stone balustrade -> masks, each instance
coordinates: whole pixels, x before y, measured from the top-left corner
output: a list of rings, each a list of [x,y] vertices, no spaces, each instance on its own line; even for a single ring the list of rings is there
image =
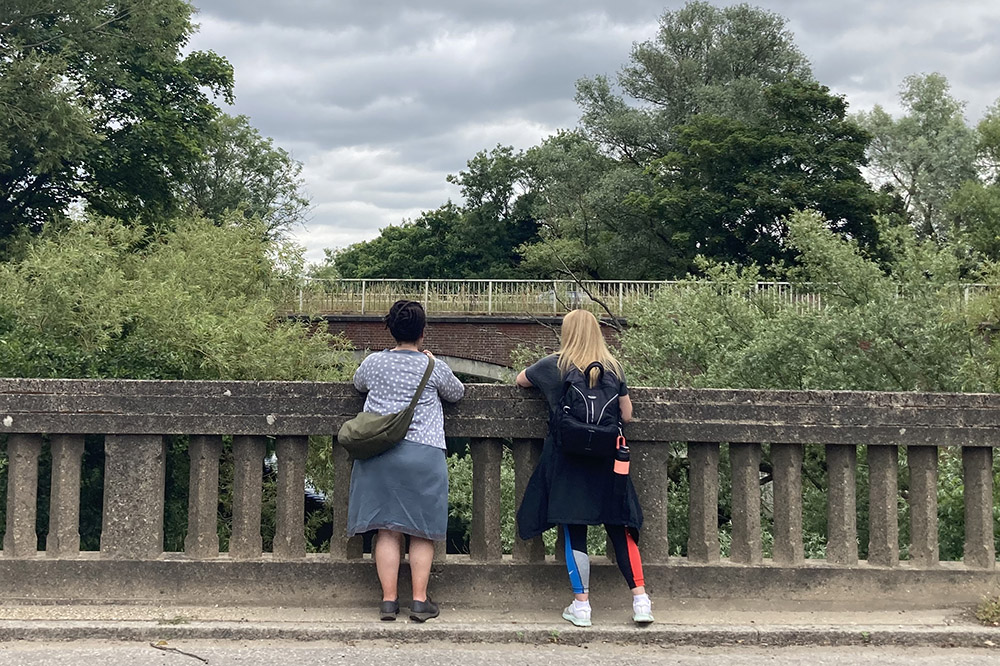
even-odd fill
[[[739,586],[734,582],[779,568],[784,573],[782,595],[798,598],[823,581],[840,589],[892,584],[958,591],[954,596],[975,598],[996,588],[993,495],[993,447],[1000,443],[1000,395],[633,388],[636,419],[629,427],[633,478],[646,515],[641,544],[647,577],[675,595],[726,594]],[[303,495],[308,435],[330,435],[363,405],[351,385],[300,382],[153,381],[0,379],[0,438],[6,438],[8,460],[6,529],[0,578],[49,576],[147,576],[151,583],[137,592],[134,581],[114,583],[115,594],[189,598],[192,576],[223,595],[247,575],[270,594],[294,594],[273,582],[298,561],[301,569],[289,586],[313,584],[325,594],[353,594],[350,563],[364,560],[360,538],[344,538],[350,466],[346,452],[334,446],[333,537],[329,555],[306,554]],[[503,446],[513,449],[516,493],[519,497],[538,458],[546,426],[545,404],[539,392],[509,386],[471,385],[461,403],[446,406],[447,435],[470,438],[473,469],[473,513],[469,556],[439,554],[434,575],[489,586],[489,565],[537,567],[546,560],[541,540],[516,543],[512,557],[500,552],[500,472]],[[940,447],[960,447],[963,465],[965,510],[964,563],[938,562],[938,457]],[[164,489],[166,465],[165,435],[189,435],[190,473],[188,527],[183,553],[163,553]],[[803,550],[802,460],[806,446],[825,446],[828,490],[826,560],[806,559]],[[103,434],[105,451],[103,521],[99,553],[80,552],[80,474],[83,439],[86,434]],[[669,556],[667,482],[670,442],[686,442],[690,489],[687,558]],[[216,530],[222,436],[233,435],[233,512],[229,552],[221,554]],[[274,438],[277,463],[276,527],[272,553],[261,552],[262,469],[268,436]],[[728,443],[732,496],[732,538],[728,558],[720,558],[718,519],[721,442]],[[53,458],[46,552],[37,552],[36,517],[39,459],[46,436]],[[760,464],[763,444],[769,444],[773,481],[773,555],[765,561],[762,548]],[[869,502],[867,562],[859,562],[856,497],[857,447],[867,447]],[[905,446],[909,477],[909,558],[899,560],[898,451]],[[36,595],[28,581],[16,580],[0,585],[0,595]],[[81,591],[71,585],[54,599],[101,595],[100,583]],[[239,569],[204,568],[200,563],[241,563]],[[748,594],[760,593],[762,582],[745,585]],[[366,586],[373,582],[370,565],[363,576]],[[325,580],[335,570],[340,580]]]

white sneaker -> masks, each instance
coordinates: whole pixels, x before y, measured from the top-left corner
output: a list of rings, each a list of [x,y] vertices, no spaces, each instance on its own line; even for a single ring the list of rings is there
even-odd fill
[[[653,623],[654,619],[651,613],[651,602],[648,595],[638,595],[633,597],[633,621],[638,624],[643,625]]]
[[[576,626],[583,627],[589,627],[592,625],[591,618],[591,609],[589,605],[585,607],[581,608],[576,607],[572,602],[568,607],[565,608],[562,617]]]

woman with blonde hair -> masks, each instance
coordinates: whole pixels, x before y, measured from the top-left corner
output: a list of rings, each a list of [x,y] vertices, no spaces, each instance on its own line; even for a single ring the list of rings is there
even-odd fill
[[[637,541],[642,522],[642,511],[627,471],[627,449],[594,454],[582,455],[572,447],[562,425],[570,408],[566,403],[573,386],[581,384],[593,394],[612,397],[601,401],[600,411],[618,419],[619,427],[632,419],[632,406],[621,365],[608,348],[596,317],[586,310],[573,310],[562,319],[560,351],[543,358],[518,374],[515,382],[523,388],[536,387],[545,395],[550,409],[549,431],[545,439],[541,458],[530,479],[517,514],[518,533],[521,539],[530,539],[557,525],[564,537],[566,563],[575,599],[563,612],[563,618],[577,626],[591,626],[589,587],[590,564],[587,549],[588,525],[603,525],[613,546],[618,566],[632,592],[633,620],[639,624],[652,623],[651,603],[646,593]]]

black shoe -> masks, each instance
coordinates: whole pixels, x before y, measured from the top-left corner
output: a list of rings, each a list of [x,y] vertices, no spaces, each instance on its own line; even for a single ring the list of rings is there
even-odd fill
[[[438,617],[439,613],[438,605],[432,602],[429,598],[425,601],[412,600],[410,608],[410,619],[419,622],[423,622],[432,618]]]
[[[380,619],[383,621],[394,621],[399,611],[399,607],[398,600],[394,601],[382,601],[379,608],[380,614]]]

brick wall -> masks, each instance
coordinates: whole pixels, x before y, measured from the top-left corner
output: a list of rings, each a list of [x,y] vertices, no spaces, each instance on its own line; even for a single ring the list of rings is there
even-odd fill
[[[559,318],[528,319],[521,317],[482,317],[429,317],[425,336],[424,347],[438,354],[512,367],[511,354],[518,346],[543,347],[550,352],[558,348]],[[342,333],[353,342],[356,349],[379,350],[394,347],[395,343],[379,317],[351,315],[325,317],[331,334]],[[611,327],[602,327],[610,344],[616,344],[616,332]]]

